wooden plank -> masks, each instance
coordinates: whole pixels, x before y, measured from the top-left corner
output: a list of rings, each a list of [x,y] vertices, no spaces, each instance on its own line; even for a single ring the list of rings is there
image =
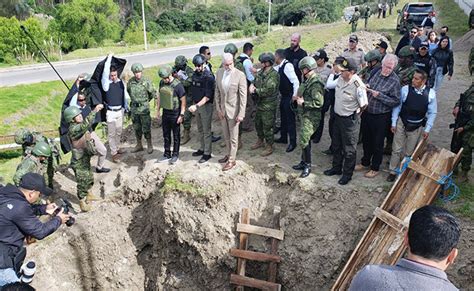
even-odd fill
[[[280,291],[281,289],[281,285],[276,283],[270,282],[265,281],[247,277],[245,276],[240,276],[235,274],[231,274],[231,284],[234,284],[240,286],[244,286],[261,289],[261,290],[265,290]]]
[[[277,268],[278,266],[276,262],[270,262],[268,269],[268,281],[272,282],[276,282],[277,274]],[[281,209],[278,205],[274,207],[273,216],[273,223],[272,227],[275,229],[280,230],[281,226],[280,225],[280,217]],[[272,238],[271,241],[271,248],[270,253],[273,255],[277,255],[278,251],[278,248],[279,240]]]
[[[438,174],[433,172],[426,168],[422,166],[419,163],[412,161],[408,164],[408,168],[409,168],[422,175],[435,181],[437,181],[442,177]]]
[[[240,233],[239,238],[239,249],[243,250],[247,250],[248,246],[248,234],[244,233]],[[237,275],[244,276],[245,276],[246,263],[245,259],[238,258],[237,261]],[[250,217],[249,210],[248,208],[244,208],[243,210],[242,208],[241,216],[240,220],[242,224],[249,224],[250,222]],[[237,286],[236,290],[239,291],[244,291],[244,287],[242,286]]]
[[[403,221],[382,209],[378,207],[374,210],[374,215],[382,221],[394,229],[399,232],[403,232],[407,227]]]
[[[263,227],[246,224],[242,224],[240,223],[238,224],[237,225],[237,232],[245,233],[250,234],[254,234],[268,237],[273,238],[280,240],[283,240],[284,236],[284,232],[280,230],[277,230]]]
[[[248,260],[264,262],[274,262],[278,263],[281,262],[281,257],[277,255],[270,254],[257,252],[252,251],[235,249],[231,249],[230,251],[230,255],[234,257],[240,258]]]
[[[444,149],[439,148],[422,140],[418,145],[411,159],[415,162],[415,167],[419,165],[431,172],[427,176],[420,174],[409,168],[403,172],[392,187],[389,193],[379,208],[397,218],[405,224],[408,223],[410,216],[417,208],[431,203],[436,197],[441,187],[435,180],[436,176],[432,175],[433,172],[440,176],[445,175],[450,172],[459,160],[459,155],[456,155]],[[347,261],[333,287],[332,290],[346,290],[349,286],[354,275],[367,264],[395,264],[405,251],[405,247],[403,243],[403,233],[398,231],[398,227],[394,228],[389,224],[398,224],[397,219],[393,223],[387,224],[377,217],[374,217],[366,231]],[[389,216],[385,215],[384,218]]]

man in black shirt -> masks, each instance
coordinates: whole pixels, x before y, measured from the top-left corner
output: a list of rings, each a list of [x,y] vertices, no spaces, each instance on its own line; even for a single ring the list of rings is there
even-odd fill
[[[300,46],[301,39],[301,35],[298,33],[294,33],[291,37],[290,47],[289,47],[285,50],[285,54],[286,60],[287,60],[292,64],[294,68],[298,68],[298,64],[300,60],[307,56],[307,52],[303,49]],[[301,82],[302,80],[302,74],[300,70],[295,70],[297,76],[299,81]]]

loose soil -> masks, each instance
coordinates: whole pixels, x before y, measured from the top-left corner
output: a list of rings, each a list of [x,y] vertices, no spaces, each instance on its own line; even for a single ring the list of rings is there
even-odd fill
[[[199,148],[194,126],[192,141],[181,148],[180,160],[174,167],[154,162],[163,154],[161,129],[155,127],[152,132],[155,149],[153,154],[126,154],[121,164],[107,163],[113,170],[107,174],[96,174],[93,191],[105,199],[94,204],[94,211],[77,215],[77,223],[70,228],[63,227],[53,235],[28,247],[28,258],[36,261],[38,266],[33,286],[41,290],[230,290],[229,278],[236,265],[236,260],[229,255],[229,250],[239,244],[235,230],[242,207],[250,208],[252,225],[270,226],[274,206],[281,206],[281,226],[286,238],[279,244],[279,253],[283,259],[279,267],[278,282],[282,283],[284,290],[329,290],[372,218],[373,210],[381,204],[392,184],[385,182],[386,172],[373,179],[364,178],[362,173],[355,173],[352,182],[344,187],[337,184],[337,178],[326,177],[321,173],[331,165],[331,157],[320,153],[330,145],[326,131],[320,144],[313,146],[313,172],[307,179],[300,179],[291,166],[299,162],[300,150],[285,154],[285,146],[276,144],[274,153],[268,157],[260,157],[259,152],[250,150],[250,146],[256,141],[256,132],[244,133],[242,137],[244,146],[238,153],[237,168],[223,173],[217,159],[223,156],[223,148],[217,142],[213,146],[213,158],[203,166],[190,154]],[[467,71],[467,50],[455,52],[455,75],[451,81],[446,80],[438,95],[438,117],[430,138],[435,145],[449,149],[451,132],[447,127],[452,121],[451,110],[460,93],[470,85],[472,80]],[[472,221],[462,218],[462,236],[459,246],[459,259],[448,271],[448,275],[455,285],[465,290],[474,289],[474,227]],[[57,196],[70,199],[78,210],[73,171],[64,167],[55,177]],[[250,236],[250,250],[268,251],[268,241]],[[248,264],[247,274],[257,278],[265,278],[266,271],[258,264]],[[126,149],[131,150],[135,142],[129,127],[124,134]],[[364,46],[369,47],[380,35],[362,36]],[[342,50],[339,45],[346,36],[328,45],[329,51]],[[213,126],[216,135],[220,133],[220,125],[216,122]],[[386,156],[382,167],[387,168]],[[450,208],[454,204],[448,203],[443,206]]]

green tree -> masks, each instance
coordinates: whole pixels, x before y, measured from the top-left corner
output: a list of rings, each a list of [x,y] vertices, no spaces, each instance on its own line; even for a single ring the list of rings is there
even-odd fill
[[[102,44],[104,40],[109,39],[116,41],[120,39],[121,28],[119,22],[119,6],[111,0],[73,0],[65,4],[58,5],[58,11],[56,17],[50,24],[48,28],[52,34],[58,36],[62,43],[62,47],[64,51],[68,52],[76,49],[93,47]]]

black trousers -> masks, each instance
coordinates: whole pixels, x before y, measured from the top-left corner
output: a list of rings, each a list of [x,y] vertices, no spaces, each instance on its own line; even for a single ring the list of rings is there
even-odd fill
[[[280,107],[281,129],[280,127],[281,134],[281,138],[287,140],[289,135],[290,144],[296,145],[296,119],[295,112],[291,108],[292,94],[284,96],[284,95],[281,96]]]
[[[362,115],[361,127],[362,135],[363,149],[364,153],[363,157],[361,161],[362,165],[367,167],[370,166],[371,170],[375,171],[379,171],[380,165],[382,163],[383,155],[384,142],[386,135],[386,131],[391,118],[391,112],[380,114],[372,114],[365,111]]]
[[[338,171],[342,170],[343,176],[352,177],[356,162],[357,145],[360,120],[359,116],[355,114],[345,117],[334,114],[334,130],[332,139],[333,161],[332,168]]]
[[[169,110],[163,109],[162,124],[164,143],[164,155],[168,157],[175,156],[179,156],[180,142],[180,124],[177,124],[177,121],[180,114],[180,110]],[[173,151],[172,155],[170,150],[171,144],[171,133],[173,133]]]
[[[301,156],[301,160],[305,163],[309,165],[311,165],[311,140],[305,148],[303,148]]]

